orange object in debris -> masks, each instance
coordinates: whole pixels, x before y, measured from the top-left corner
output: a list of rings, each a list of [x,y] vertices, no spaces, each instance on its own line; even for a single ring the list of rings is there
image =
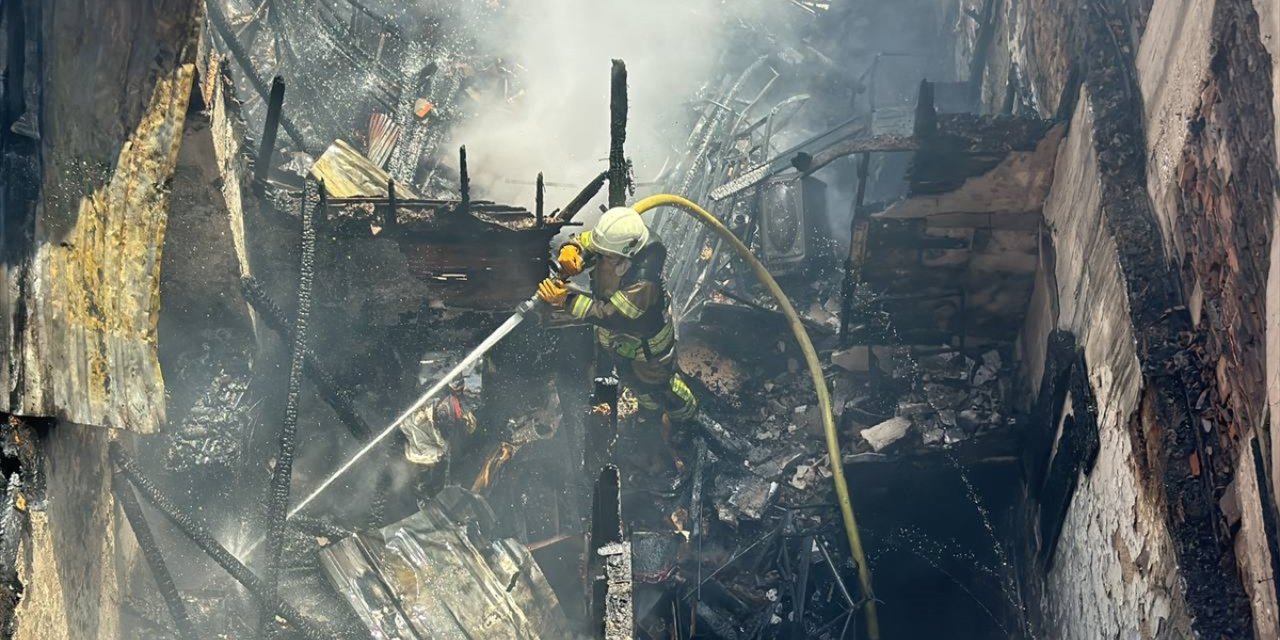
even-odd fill
[[[478,494],[486,492],[496,476],[499,469],[512,459],[518,447],[509,443],[501,442],[490,452],[479,473],[472,484],[471,491]]]
[[[434,106],[431,102],[423,98],[418,98],[415,103],[415,116],[420,119],[424,118],[433,110]]]

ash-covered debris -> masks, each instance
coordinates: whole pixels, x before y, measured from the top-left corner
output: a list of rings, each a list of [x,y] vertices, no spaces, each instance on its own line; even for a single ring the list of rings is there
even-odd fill
[[[1007,399],[1009,372],[998,349],[987,350],[976,357],[971,357],[958,350],[945,350],[925,355],[914,354],[907,348],[898,348],[885,353],[888,364],[885,371],[891,378],[908,382],[912,388],[898,396],[893,417],[862,432],[863,438],[877,452],[892,443],[884,441],[884,437],[894,434],[893,441],[905,435],[904,429],[909,429],[922,445],[947,447],[984,433],[1008,426],[1012,418]]]
[[[792,359],[800,359],[795,344],[785,337],[764,344],[704,325],[688,324],[685,330],[695,348],[683,358],[709,379],[709,406],[730,436],[748,445],[737,451],[714,448],[701,469],[676,490],[640,466],[645,442],[631,435],[627,458],[618,460],[630,485],[629,512],[637,565],[645,568],[636,587],[637,625],[646,630],[672,624],[650,589],[665,589],[666,597],[681,598],[696,618],[699,632],[718,638],[840,637],[846,626],[858,626],[862,600],[856,570],[848,559],[816,397],[810,380]],[[973,350],[949,347],[837,345],[834,334],[817,342],[837,416],[845,464],[907,462],[993,434],[1010,435],[1010,358],[1004,347]],[[649,428],[624,415],[620,429],[625,435]],[[677,447],[689,455],[692,433]],[[672,543],[688,535],[687,546]],[[816,294],[823,287],[803,287]]]
[[[232,469],[243,463],[243,447],[253,419],[251,402],[246,397],[249,385],[245,379],[223,372],[214,378],[210,386],[190,410],[185,419],[165,434],[169,441],[164,454],[165,470],[172,472],[185,473],[212,466],[224,471]]]
[[[359,616],[368,633],[376,637],[473,637],[525,639],[572,637],[555,593],[527,549],[513,540],[494,538],[492,527],[494,517],[482,499],[453,486],[415,515],[375,532],[363,532],[328,547],[318,554],[326,575]]]
[[[624,405],[616,413],[626,421],[616,454],[625,473],[629,544],[609,547],[610,569],[627,593],[616,603],[654,638],[694,623],[702,635],[724,638],[846,637],[864,600],[844,551],[817,399],[781,310],[722,243],[682,216],[660,216],[654,227],[674,248],[669,271],[673,309],[681,324],[680,366],[705,388],[705,408],[721,425],[700,433],[678,433],[669,452],[654,421],[639,426]],[[451,200],[462,190],[449,138],[457,127],[486,109],[514,113],[526,93],[525,68],[476,47],[475,36],[508,2],[475,2],[380,6],[394,3],[267,3],[264,14],[238,0],[215,0],[237,26],[241,77],[279,73],[291,79],[288,108],[311,145],[292,137],[269,162],[278,187],[264,192],[276,210],[293,217],[300,208],[298,184],[328,141],[345,140],[377,170],[379,195],[383,176],[395,179],[383,203],[359,202],[358,222],[381,243],[352,244],[343,267],[330,272],[316,305],[318,314],[355,320],[319,336],[349,389],[386,398],[424,342],[452,351],[492,329],[493,318],[459,313],[480,295],[509,285],[478,285],[455,299],[428,296],[412,279],[424,276],[444,288],[483,277],[469,252],[410,263],[385,240],[407,221],[431,222],[454,205],[419,206],[417,218],[395,199],[411,193]],[[675,150],[656,181],[709,206],[778,276],[822,354],[846,456],[871,450],[893,456],[952,445],[992,429],[1005,419],[1004,358],[966,351],[854,346],[835,349],[850,316],[826,204],[837,199],[809,169],[836,159],[831,145],[869,136],[876,101],[861,98],[876,81],[870,19],[849,26],[845,11],[807,0],[786,6],[808,29],[796,39],[789,24],[742,23],[697,103],[687,146]],[[325,607],[357,612],[365,631],[390,637],[465,634],[478,636],[569,637],[544,617],[556,562],[540,568],[527,548],[580,531],[582,505],[572,498],[583,433],[568,416],[572,385],[543,374],[547,387],[465,383],[404,424],[412,463],[445,468],[444,478],[490,494],[502,517],[434,517],[438,504],[380,531],[347,535],[340,522],[296,520],[285,541],[282,587],[305,613],[323,621]],[[244,455],[234,412],[245,404],[232,383],[218,379],[173,435],[166,469],[192,476]],[[747,185],[712,204],[711,193],[744,179]],[[258,119],[263,101],[249,100],[245,115]],[[711,337],[687,340],[697,320]],[[463,461],[464,443],[488,458]],[[412,489],[425,502],[435,490],[420,483]],[[511,364],[495,356],[485,375]],[[322,585],[319,557],[336,589]],[[692,455],[699,435],[711,447]],[[577,557],[563,563],[577,579]],[[545,568],[547,580],[524,589]]]
[[[733,475],[722,474],[715,479],[716,490],[711,497],[715,502],[719,519],[729,525],[737,525],[740,519],[759,520],[776,495],[779,485],[776,481],[762,478],[750,473]]]

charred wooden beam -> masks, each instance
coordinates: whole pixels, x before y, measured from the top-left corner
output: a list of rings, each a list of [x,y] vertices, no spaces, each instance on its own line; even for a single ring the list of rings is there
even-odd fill
[[[1005,90],[1006,92],[999,113],[1002,115],[1012,115],[1016,102],[1017,87],[1015,67],[1011,65],[1007,75]]]
[[[387,201],[388,206],[384,214],[384,228],[388,230],[392,229],[396,226],[397,220],[397,202],[394,179],[388,180],[387,191],[388,194]]]
[[[603,557],[605,592],[603,602],[603,633],[600,637],[604,640],[632,640],[635,636],[633,590],[632,549],[629,541],[607,544],[597,552]]]
[[[569,223],[591,199],[595,197],[609,177],[609,171],[603,171],[591,181],[563,208],[551,214],[550,221]]]
[[[287,621],[309,640],[329,639],[336,640],[344,636],[306,618],[272,590],[268,589],[261,579],[223,547],[202,523],[174,503],[157,488],[140,470],[118,441],[109,445],[110,457],[116,466],[147,501],[178,528],[188,540],[192,542],[248,590],[257,600],[263,610],[271,611]]]
[[[205,3],[210,21],[253,88],[263,100],[269,100],[270,91],[265,82],[254,67],[251,57],[241,44],[222,10],[220,2],[214,1]],[[301,133],[288,117],[281,114],[280,125],[299,148],[309,152],[314,151],[307,146]]]
[[[852,205],[850,250],[844,265],[844,276],[842,282],[842,302],[840,318],[839,340],[842,346],[847,346],[849,329],[853,314],[853,305],[865,258],[867,244],[868,222],[869,215],[865,214],[860,215],[864,202],[869,173],[870,152],[864,152],[860,158],[857,175],[858,183],[855,199]]]
[[[703,534],[703,509],[705,480],[709,460],[708,447],[705,439],[701,437],[695,437],[695,459],[689,509],[693,520],[690,535],[692,540],[696,540]]]
[[[357,440],[364,441],[372,434],[370,427],[358,416],[348,392],[338,384],[337,380],[317,358],[313,351],[308,350],[305,355],[305,372],[315,384],[320,396],[332,407],[339,418]],[[252,276],[246,276],[241,281],[241,289],[244,297],[263,320],[267,327],[274,331],[289,343],[293,343],[293,326],[288,321],[284,313],[266,293],[258,282]]]
[[[984,0],[978,22],[978,31],[974,46],[973,56],[970,61],[968,79],[970,100],[977,102],[980,98],[990,49],[997,30],[995,14],[996,0]]]
[[[315,231],[313,223],[314,208],[308,200],[305,180],[301,201],[301,252],[296,307],[284,417],[279,439],[279,449],[272,475],[267,517],[266,564],[263,582],[271,594],[276,594],[280,559],[284,539],[297,434],[298,411],[305,356],[315,259]],[[264,631],[274,626],[274,612],[264,612],[261,627]]]
[[[594,388],[585,422],[585,438],[583,454],[583,472],[586,479],[597,477],[607,464],[612,460],[617,433],[618,390],[620,381],[612,377],[602,377],[594,379]]]
[[[132,488],[118,471],[112,478],[112,489],[133,532],[141,552],[151,571],[152,576],[170,614],[180,637],[184,640],[196,640],[198,636],[186,611],[185,605],[169,571]]]
[[[812,551],[815,544],[815,535],[802,537],[796,567],[797,572],[793,590],[794,616],[790,632],[790,637],[799,640],[807,636],[804,621],[805,610],[808,599],[809,575],[812,562]]]
[[[537,227],[540,228],[544,226],[545,186],[543,173],[539,172],[536,179],[535,208],[535,219]]]
[[[400,40],[404,40],[404,36],[395,21],[385,15],[379,14],[367,6],[359,0],[344,0],[350,5],[357,10],[370,18],[380,26],[386,34]],[[432,70],[434,71],[435,62],[432,62]]]
[[[974,153],[929,150],[914,155],[907,169],[907,178],[910,186],[909,195],[929,195],[945,193],[960,188],[969,178],[990,172],[1008,156],[1006,152]]]
[[[470,208],[470,183],[467,159],[466,147],[464,145],[460,147],[459,154],[460,192],[460,196],[459,211],[464,214],[469,212]]]
[[[296,530],[315,536],[322,536],[334,541],[354,535],[355,532],[321,519],[298,514],[288,520],[288,525]]]
[[[913,136],[919,139],[927,141],[932,139],[938,132],[938,116],[934,102],[934,92],[932,83],[922,79],[919,87],[913,126]]]
[[[267,110],[262,138],[256,159],[254,181],[257,189],[264,189],[272,162],[281,114],[285,88],[285,82],[281,76],[274,76],[267,105]]]
[[[610,207],[624,207],[630,188],[627,163],[624,153],[628,107],[627,84],[627,74],[625,63],[619,59],[613,59],[612,64],[611,85],[610,120],[609,190],[608,202]]]
[[[1037,418],[1046,420],[1034,442],[1034,454],[1041,459],[1031,461],[1034,473],[1032,480],[1038,507],[1039,529],[1042,535],[1038,558],[1045,572],[1051,569],[1059,535],[1080,478],[1091,470],[1098,454],[1100,445],[1097,421],[1098,410],[1089,380],[1083,350],[1076,347],[1074,335],[1059,331],[1050,337],[1046,365],[1046,374],[1042,381],[1041,391],[1049,393],[1039,397],[1035,410]],[[1062,415],[1068,398],[1071,402],[1070,414]]]
[[[631,638],[631,629],[626,627],[624,636],[615,635],[621,625],[629,627],[631,610],[629,601],[625,607],[609,605],[621,605],[617,597],[623,580],[628,592],[630,584],[630,548],[623,540],[623,526],[620,478],[617,467],[610,465],[602,470],[596,481],[587,549],[587,569],[586,578],[587,612],[592,637],[598,639]]]

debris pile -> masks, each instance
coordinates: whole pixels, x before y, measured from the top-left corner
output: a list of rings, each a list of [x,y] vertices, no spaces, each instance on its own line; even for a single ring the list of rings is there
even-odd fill
[[[324,571],[339,593],[343,593],[372,637],[469,637],[527,639],[573,638],[556,595],[528,550],[515,540],[494,537],[495,517],[484,500],[457,487],[448,487],[418,513],[375,532],[361,532],[329,546],[319,553]]]
[[[166,434],[169,444],[164,448],[165,470],[176,473],[187,473],[213,466],[224,472],[229,472],[243,462],[244,439],[249,432],[250,413],[246,404],[247,381],[224,372],[217,376],[206,391],[196,402],[183,421]]]
[[[946,447],[1010,424],[1013,417],[1007,402],[1009,372],[999,351],[994,349],[972,356],[956,349],[944,349],[922,354],[907,347],[856,349],[835,354],[832,359],[843,367],[860,368],[874,362],[877,372],[886,378],[887,386],[907,389],[897,396],[890,416],[859,430],[860,437],[877,453],[912,433],[912,442],[928,447]],[[864,419],[875,413],[863,410],[865,406],[856,399],[847,401],[842,408],[856,412]],[[864,355],[854,355],[861,350]]]

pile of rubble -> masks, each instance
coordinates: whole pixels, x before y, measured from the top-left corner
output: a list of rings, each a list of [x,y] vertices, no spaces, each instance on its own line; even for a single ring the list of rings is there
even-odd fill
[[[203,469],[211,465],[216,466],[223,472],[227,472],[243,462],[244,439],[249,432],[250,411],[245,397],[249,387],[246,380],[223,372],[214,378],[206,392],[200,396],[183,421],[165,434],[170,441],[164,449],[165,469],[171,472],[185,473]]]
[[[928,447],[954,445],[980,434],[1011,424],[1012,417],[1007,400],[1009,389],[1005,360],[998,350],[992,349],[973,357],[955,349],[944,349],[921,355],[906,347],[862,349],[867,355],[861,356],[851,350],[834,354],[833,362],[856,369],[872,360],[876,361],[878,371],[889,378],[887,386],[907,389],[896,397],[891,416],[859,431],[863,441],[874,451],[880,452],[912,435],[911,443]],[[868,397],[847,401],[840,409],[859,408],[859,401],[866,402]],[[875,415],[864,411],[861,416]]]

